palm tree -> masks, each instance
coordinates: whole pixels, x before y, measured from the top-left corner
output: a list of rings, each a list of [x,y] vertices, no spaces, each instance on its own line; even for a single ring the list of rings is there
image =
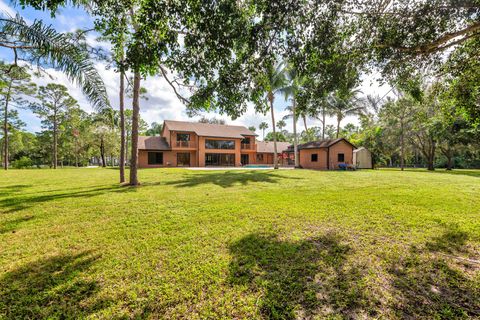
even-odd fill
[[[278,130],[279,129],[281,130],[286,127],[286,122],[283,120],[279,120],[277,123]]]
[[[363,103],[361,98],[358,97],[358,94],[362,92],[357,89],[353,90],[338,90],[332,93],[327,97],[327,101],[330,107],[330,114],[336,117],[337,123],[336,137],[339,137],[341,121],[346,117],[352,115],[356,115],[363,114],[365,107]]]
[[[261,124],[260,122],[259,129],[262,130],[263,134],[263,140],[265,140],[265,130],[269,128],[267,127],[269,127],[267,122],[262,122]]]
[[[286,110],[290,111],[290,114],[284,117],[285,118],[291,117],[293,121],[294,159],[295,167],[299,167],[298,149],[297,124],[298,116],[300,116],[304,119],[305,130],[307,130],[306,120],[307,114],[305,108],[301,109],[297,109],[297,96],[303,84],[304,79],[299,77],[295,69],[291,67],[288,70],[288,76],[289,84],[280,90],[284,93],[286,101],[290,97],[292,101],[292,105],[287,107]]]
[[[47,26],[40,21],[36,20],[30,25],[20,16],[12,17],[4,15],[0,20],[0,46],[12,50],[14,54],[14,65],[17,65],[18,59],[23,58],[39,65],[49,65],[65,73],[70,80],[76,82],[80,87],[95,109],[99,110],[107,108],[110,106],[106,89],[104,83],[89,56],[86,46],[76,41],[64,34],[59,33],[50,26]]]
[[[274,151],[274,169],[278,169],[277,144],[276,128],[275,121],[274,110],[274,106],[275,94],[285,87],[287,83],[286,72],[284,63],[279,63],[275,68],[271,63],[268,67],[264,76],[264,89],[266,92],[266,102],[268,102],[271,115],[273,133]]]

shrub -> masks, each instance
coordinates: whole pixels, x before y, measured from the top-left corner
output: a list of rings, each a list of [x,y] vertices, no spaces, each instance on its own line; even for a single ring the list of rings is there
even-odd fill
[[[22,156],[21,158],[12,162],[12,167],[18,169],[22,169],[32,167],[33,163],[33,162],[30,158],[26,156]]]

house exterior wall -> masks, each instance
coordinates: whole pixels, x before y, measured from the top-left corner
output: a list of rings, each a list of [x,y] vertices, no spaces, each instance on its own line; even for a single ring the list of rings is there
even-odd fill
[[[321,148],[317,149],[305,149],[299,150],[299,159],[300,165],[302,168],[311,169],[319,169],[324,170],[328,169],[327,164],[327,148]],[[318,158],[317,162],[312,162],[311,160],[312,154],[317,154]]]
[[[235,166],[241,166],[241,139],[227,138],[213,138],[200,136],[198,139],[198,167],[205,167],[205,153],[231,154],[235,154]],[[235,141],[235,149],[205,149],[205,140],[231,140]]]
[[[353,153],[354,147],[348,143],[342,140],[335,144],[331,146],[330,147],[330,169],[338,169],[338,165],[341,163],[349,164],[353,164]],[[345,162],[339,162],[338,159],[338,155],[339,153],[343,153],[345,158],[344,157]]]
[[[139,150],[138,164],[139,168],[152,168],[173,167],[177,167],[177,153],[190,153],[190,167],[194,167],[198,166],[198,159],[196,151],[170,151],[148,150]],[[163,165],[148,165],[148,152],[163,152]]]

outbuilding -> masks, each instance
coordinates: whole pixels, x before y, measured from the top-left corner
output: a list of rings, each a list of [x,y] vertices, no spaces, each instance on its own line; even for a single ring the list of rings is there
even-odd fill
[[[370,151],[364,147],[360,147],[360,148],[354,150],[353,153],[353,162],[356,167],[356,168],[363,169],[373,169],[373,166],[372,155]]]
[[[353,151],[356,147],[346,139],[342,138],[335,139],[313,141],[298,145],[299,159],[300,165],[302,168],[311,169],[330,170],[339,169],[342,165],[344,166],[353,165]],[[290,146],[287,151],[289,153],[293,153],[293,146]]]

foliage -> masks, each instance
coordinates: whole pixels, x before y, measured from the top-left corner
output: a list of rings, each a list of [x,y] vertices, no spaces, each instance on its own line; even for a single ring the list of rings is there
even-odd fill
[[[36,20],[30,25],[21,17],[17,15],[15,18],[0,18],[0,46],[6,47],[14,50],[15,58],[15,64],[19,57],[27,60],[41,66],[51,66],[64,72],[70,80],[77,82],[86,96],[95,108],[100,109],[109,107],[109,103],[107,93],[103,81],[95,68],[94,64],[85,48],[74,41],[67,35],[59,33],[50,26],[44,25],[42,21]]]
[[[22,169],[29,168],[33,166],[33,162],[30,158],[26,156],[22,156],[22,157],[12,162],[12,167],[16,169]]]

